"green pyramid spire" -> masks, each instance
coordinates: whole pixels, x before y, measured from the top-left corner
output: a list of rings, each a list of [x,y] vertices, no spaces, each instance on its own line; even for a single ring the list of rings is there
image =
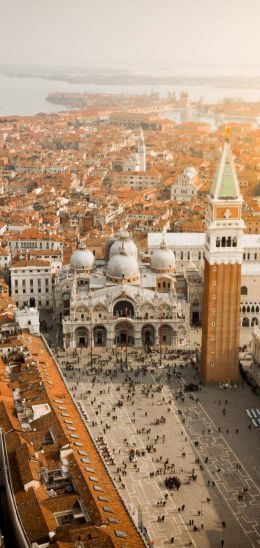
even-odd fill
[[[227,137],[223,148],[222,155],[218,169],[210,190],[210,196],[214,199],[235,199],[240,198],[239,182],[238,181],[235,167],[231,148],[229,140],[229,137]]]

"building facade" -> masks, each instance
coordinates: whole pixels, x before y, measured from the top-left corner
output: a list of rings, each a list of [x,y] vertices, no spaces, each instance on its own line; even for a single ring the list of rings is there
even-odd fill
[[[11,295],[16,304],[16,306],[20,308],[27,307],[37,307],[39,310],[44,309],[52,309],[53,305],[53,293],[54,279],[52,275],[52,269],[50,263],[47,261],[33,260],[21,260],[13,263],[10,269],[11,277]]]
[[[97,265],[91,252],[82,248],[77,250],[71,257],[70,268],[67,272],[60,273],[56,291],[56,316],[62,323],[64,347],[69,350],[82,346],[86,347],[97,346],[128,346],[146,347],[155,345],[170,346],[177,346],[185,344],[187,328],[189,321],[189,304],[185,298],[186,292],[181,290],[181,285],[176,276],[175,258],[173,252],[169,250],[164,240],[152,258],[150,264],[145,264],[140,260],[136,246],[127,233],[122,232],[112,244],[109,251],[109,260]]]
[[[184,171],[178,178],[176,182],[171,186],[171,200],[174,200],[182,202],[188,202],[196,197],[199,185],[198,175],[196,169],[192,167],[187,167]]]

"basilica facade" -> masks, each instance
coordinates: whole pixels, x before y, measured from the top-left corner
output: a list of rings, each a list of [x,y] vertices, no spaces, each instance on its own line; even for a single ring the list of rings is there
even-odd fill
[[[127,232],[121,231],[110,247],[107,260],[97,262],[90,251],[81,246],[72,254],[69,269],[63,269],[59,274],[59,279],[56,287],[55,308],[56,318],[62,322],[64,348],[71,350],[80,347],[109,346],[123,346],[150,347],[156,345],[177,346],[185,344],[190,311],[187,298],[186,286],[176,273],[175,255],[168,247],[163,236],[159,247],[153,254],[149,262],[144,262],[139,255],[137,247]]]

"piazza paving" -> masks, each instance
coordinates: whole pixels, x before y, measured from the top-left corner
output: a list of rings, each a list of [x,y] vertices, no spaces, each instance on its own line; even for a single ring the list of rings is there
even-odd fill
[[[143,530],[150,546],[162,547],[171,544],[178,546],[216,547],[221,546],[243,548],[260,545],[259,444],[259,428],[249,428],[249,420],[245,412],[247,408],[259,408],[259,399],[246,384],[225,390],[217,387],[202,387],[196,396],[182,391],[184,382],[199,382],[198,375],[190,361],[184,367],[182,358],[174,360],[167,354],[163,355],[162,368],[158,369],[158,355],[148,356],[129,352],[127,370],[117,364],[115,354],[96,348],[91,369],[88,349],[73,357],[60,353],[58,360],[72,394],[78,402],[86,420],[86,426],[100,451],[110,474],[134,521]],[[182,482],[179,490],[165,489],[165,478],[175,475]],[[173,364],[181,374],[180,378],[166,376]],[[145,362],[155,364],[146,371],[142,370]],[[74,370],[68,370],[68,363],[73,364]]]

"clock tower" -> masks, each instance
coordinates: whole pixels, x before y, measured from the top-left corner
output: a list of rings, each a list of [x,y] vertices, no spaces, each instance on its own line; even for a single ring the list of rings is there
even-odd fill
[[[237,382],[239,377],[239,351],[241,266],[243,258],[243,235],[244,223],[242,219],[242,207],[243,199],[241,195],[230,144],[229,128],[227,129],[225,141],[218,169],[208,197],[208,209],[206,217],[206,233],[204,271],[204,283],[202,313],[202,331],[201,372],[205,383]]]

